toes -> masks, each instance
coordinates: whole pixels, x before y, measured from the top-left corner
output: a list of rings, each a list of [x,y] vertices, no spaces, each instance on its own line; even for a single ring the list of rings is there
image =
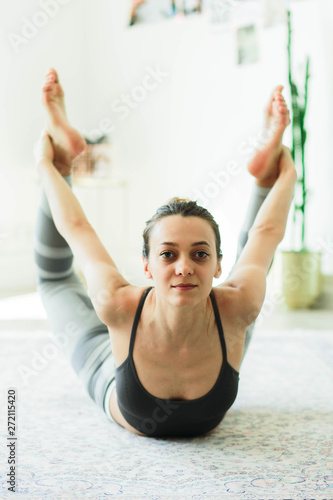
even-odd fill
[[[282,91],[283,87],[282,85],[275,87],[268,102],[269,105],[271,105],[274,101],[275,100],[277,95]]]
[[[275,101],[276,101],[280,104],[284,103],[285,105],[285,100],[283,96],[280,94],[279,94],[275,96]]]
[[[273,98],[275,99],[281,96],[283,98],[281,93],[284,87],[283,85],[280,85],[276,87],[273,92]]]
[[[283,102],[279,102],[278,105],[277,103],[278,109],[282,110],[286,110],[288,109],[286,104],[283,100]]]
[[[52,74],[55,83],[59,83],[59,80],[58,75],[55,69],[54,68],[50,68],[49,73],[50,74]]]
[[[275,96],[274,105],[276,109],[278,109],[279,112],[284,114],[288,113],[288,108],[285,100],[281,93],[279,93]]]
[[[52,84],[50,83],[45,83],[42,89],[44,91],[48,91],[52,90]]]
[[[285,102],[285,100],[281,92],[282,92],[283,87],[281,86],[277,88],[280,90],[276,90],[274,94],[274,100],[281,102]]]
[[[46,74],[45,76],[47,77],[51,76],[55,78],[56,79],[58,79],[58,77],[57,73],[54,68],[49,68],[49,69]]]
[[[275,87],[269,100],[266,108],[266,112],[271,113],[272,111],[272,106],[276,104],[277,100],[279,103],[284,102],[284,99],[281,93],[284,87],[283,85],[279,85]]]
[[[45,79],[43,87],[43,90],[51,90],[53,88],[54,80],[52,76],[50,76]]]
[[[43,90],[51,90],[53,84],[58,83],[59,83],[58,76],[56,72],[53,68],[50,68],[45,77],[44,83]]]

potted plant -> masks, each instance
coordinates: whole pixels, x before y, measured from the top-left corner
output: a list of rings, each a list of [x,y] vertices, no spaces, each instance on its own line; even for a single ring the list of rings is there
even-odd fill
[[[305,150],[306,139],[305,118],[307,109],[308,95],[309,65],[309,57],[306,58],[304,86],[302,94],[293,77],[292,70],[291,45],[291,15],[288,9],[288,57],[289,83],[291,95],[291,107],[292,115],[291,119],[292,139],[291,152],[298,175],[298,179],[295,187],[292,232],[292,251],[282,251],[282,289],[286,303],[289,308],[306,308],[314,304],[321,291],[321,252],[311,252],[306,243],[306,207],[308,196],[308,190],[306,185]]]

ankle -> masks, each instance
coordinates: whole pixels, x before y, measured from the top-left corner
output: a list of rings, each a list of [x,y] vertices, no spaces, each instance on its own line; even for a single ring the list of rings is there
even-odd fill
[[[54,165],[59,172],[63,177],[67,177],[71,175],[72,173],[72,169],[71,165],[66,164],[55,161],[54,164]]]
[[[255,180],[255,184],[260,187],[266,188],[270,188],[275,184],[277,177],[277,176],[273,178],[269,178],[257,179]]]

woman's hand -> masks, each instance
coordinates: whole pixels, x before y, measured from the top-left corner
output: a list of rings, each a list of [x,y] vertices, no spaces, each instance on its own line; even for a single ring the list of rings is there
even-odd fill
[[[54,152],[52,143],[51,139],[46,130],[43,130],[34,147],[34,154],[37,165],[42,161],[48,161],[53,164],[54,156]]]

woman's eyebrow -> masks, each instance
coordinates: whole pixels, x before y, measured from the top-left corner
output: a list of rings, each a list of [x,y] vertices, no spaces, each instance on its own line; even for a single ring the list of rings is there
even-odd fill
[[[178,243],[170,242],[165,241],[165,242],[160,243],[160,246],[166,245],[168,246],[179,247]],[[192,243],[192,247],[201,245],[205,245],[209,247],[210,247],[209,243],[205,241],[200,241],[198,242]]]

